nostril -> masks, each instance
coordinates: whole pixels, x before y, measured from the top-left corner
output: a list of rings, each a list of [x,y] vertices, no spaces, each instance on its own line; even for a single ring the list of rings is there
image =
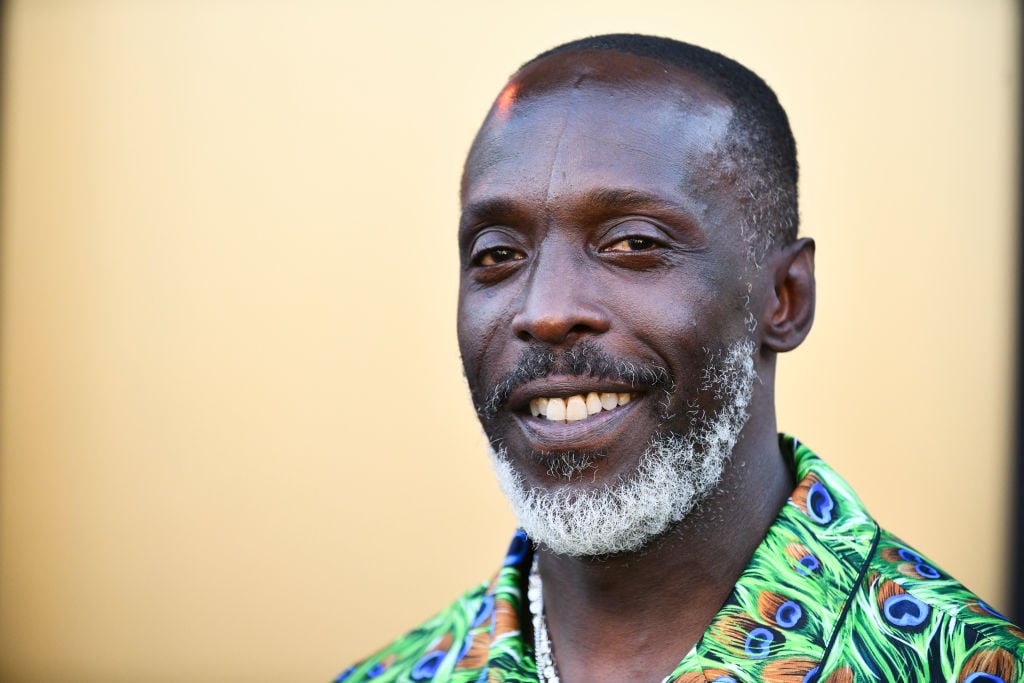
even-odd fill
[[[582,336],[606,331],[607,325],[594,324],[588,321],[574,322],[563,319],[543,319],[531,321],[527,324],[513,324],[513,332],[518,339],[525,342],[542,342],[552,344],[571,343]]]
[[[543,300],[539,297],[531,297],[525,306],[513,316],[511,323],[511,332],[520,340],[528,342],[536,341],[551,344],[563,344],[585,335],[602,333],[608,330],[610,323],[608,312],[601,307],[588,303],[583,303],[572,297],[567,297],[563,294],[560,298]]]

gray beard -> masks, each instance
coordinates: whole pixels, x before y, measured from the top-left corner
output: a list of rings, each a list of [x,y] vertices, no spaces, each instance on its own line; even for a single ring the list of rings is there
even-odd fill
[[[531,538],[557,554],[577,557],[610,555],[638,551],[682,520],[717,488],[726,464],[749,416],[748,408],[756,375],[753,361],[754,343],[743,339],[707,362],[700,391],[712,394],[721,406],[715,413],[694,416],[686,433],[671,433],[655,436],[640,458],[635,470],[613,482],[591,489],[573,485],[562,485],[552,489],[528,488],[505,450],[490,453],[500,487],[509,501],[522,527]]]

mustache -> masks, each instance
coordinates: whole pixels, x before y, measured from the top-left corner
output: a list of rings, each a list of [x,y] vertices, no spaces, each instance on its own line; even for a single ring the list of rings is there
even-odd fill
[[[628,383],[632,386],[663,390],[671,394],[675,386],[667,369],[660,365],[643,361],[619,359],[608,354],[587,339],[564,351],[557,353],[547,347],[536,345],[525,348],[515,363],[494,385],[483,398],[474,396],[475,407],[481,418],[491,418],[504,408],[513,392],[528,382],[555,374],[606,379]]]

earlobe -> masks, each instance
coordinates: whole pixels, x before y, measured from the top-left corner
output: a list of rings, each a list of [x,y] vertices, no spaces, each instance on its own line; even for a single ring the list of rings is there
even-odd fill
[[[807,336],[813,323],[815,306],[814,241],[810,238],[802,238],[781,248],[774,259],[774,289],[767,299],[763,322],[763,344],[774,352],[785,352],[796,348]]]

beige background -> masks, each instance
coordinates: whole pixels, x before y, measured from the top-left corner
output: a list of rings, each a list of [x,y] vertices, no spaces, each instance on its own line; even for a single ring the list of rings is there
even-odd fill
[[[807,345],[781,362],[780,425],[802,437],[849,478],[882,521],[996,604],[1005,604],[1014,232],[1016,17],[1011,0],[852,2],[525,1],[424,2],[24,1],[8,3],[3,81],[2,334],[0,349],[0,678],[4,681],[321,681],[428,615],[496,568],[514,523],[493,483],[463,384],[454,333],[456,189],[462,158],[491,98],[520,61],[563,40],[613,30],[658,32],[713,47],[752,66],[774,86],[791,115],[801,157],[804,231],[819,240],[819,316]]]

